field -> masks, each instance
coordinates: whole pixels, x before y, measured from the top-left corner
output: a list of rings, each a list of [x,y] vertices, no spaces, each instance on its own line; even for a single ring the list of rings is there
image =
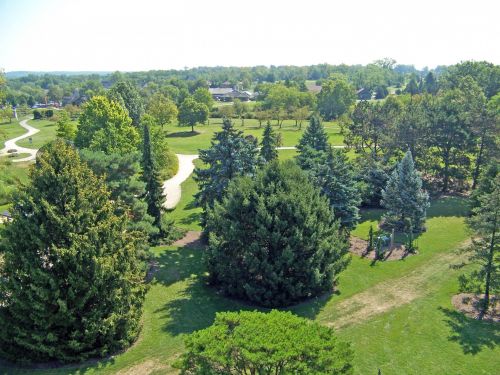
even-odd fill
[[[166,128],[170,146],[175,153],[186,154],[197,154],[199,149],[208,148],[214,133],[220,130],[222,119],[210,119],[210,125],[197,125],[193,134],[190,127],[186,127],[170,126]],[[273,120],[274,129],[281,134],[282,140],[282,146],[296,146],[303,132],[308,124],[304,122],[301,129],[295,126],[295,122],[291,120],[285,120],[280,130]],[[252,119],[246,119],[243,127],[240,120],[234,120],[235,128],[243,131],[247,135],[252,135],[260,140],[264,129],[264,124],[260,128],[257,121]],[[340,127],[335,122],[325,122],[324,125],[330,141],[334,145],[342,145],[343,139],[340,133]]]
[[[467,214],[466,199],[449,197],[433,201],[428,213],[427,231],[417,238],[419,253],[399,261],[376,262],[355,256],[341,276],[334,292],[302,303],[289,309],[295,313],[334,328],[342,339],[351,342],[355,352],[355,374],[376,374],[379,368],[383,375],[416,374],[495,374],[500,366],[500,331],[498,325],[467,318],[453,309],[450,298],[458,291],[457,276],[465,270],[450,266],[460,264],[467,258],[456,250],[467,244],[468,236],[464,221]],[[78,365],[55,368],[18,368],[5,363],[0,365],[0,374],[176,374],[171,365],[182,351],[185,335],[210,325],[218,311],[247,309],[254,310],[258,308],[222,296],[205,284],[201,248],[163,246],[152,249],[159,267],[146,298],[142,332],[134,346],[125,352],[105,360]],[[211,125],[197,126],[195,136],[188,128],[168,127],[171,148],[178,153],[194,154],[201,148],[208,147],[214,132],[220,128],[220,120],[212,120]],[[193,195],[198,191],[195,181],[191,177],[182,184],[182,197],[177,207],[169,213],[179,227],[191,230],[199,230],[200,209],[194,205]],[[366,239],[370,225],[375,226],[383,212],[382,210],[363,210],[361,222],[352,234]],[[294,127],[293,122],[285,123],[281,131],[284,146],[295,146],[302,132]],[[342,140],[337,124],[327,123],[326,127],[332,143],[341,144]],[[262,130],[250,120],[245,120],[244,133],[260,137]],[[32,125],[45,130],[45,141],[54,136],[48,123],[30,121]],[[27,169],[9,166],[9,171],[23,180]],[[280,150],[280,160],[294,157],[296,150]],[[202,166],[198,159],[195,165]]]

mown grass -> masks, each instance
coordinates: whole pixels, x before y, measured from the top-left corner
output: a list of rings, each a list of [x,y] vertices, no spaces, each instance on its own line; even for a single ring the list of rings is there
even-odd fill
[[[345,307],[352,307],[355,315],[359,295],[374,290],[374,298],[369,306],[373,314],[336,330],[341,338],[351,342],[355,350],[355,374],[376,374],[379,367],[384,375],[398,374],[493,374],[498,370],[500,354],[498,326],[468,319],[454,311],[450,304],[450,297],[458,291],[457,276],[462,271],[448,267],[460,257],[453,252],[467,237],[464,222],[465,207],[463,199],[451,198],[433,202],[427,224],[428,230],[419,238],[420,254],[403,260],[372,264],[371,260],[354,257],[350,265],[341,275],[336,292],[303,303],[289,309],[295,313],[327,325],[337,325],[350,316]],[[212,324],[216,312],[257,308],[222,296],[205,284],[201,250],[181,247],[157,247],[153,250],[160,267],[146,297],[142,334],[136,344],[124,353],[110,359],[84,365],[53,369],[21,369],[4,364],[0,366],[0,373],[7,374],[33,373],[38,374],[113,374],[118,372],[167,374],[176,373],[171,364],[183,350],[184,335]],[[379,310],[408,279],[415,284],[404,286],[415,293],[413,299],[399,301],[392,299],[393,307]],[[374,221],[381,211],[366,211],[363,216]],[[183,193],[188,193],[187,185],[183,185]]]
[[[189,127],[181,127],[173,125],[167,128],[169,145],[176,153],[185,154],[197,154],[200,149],[208,148],[214,133],[221,130],[222,119],[210,119],[210,125],[196,125],[194,134]],[[299,140],[307,126],[307,121],[304,122],[301,129],[295,126],[295,122],[291,120],[285,120],[280,130],[273,120],[272,124],[276,132],[281,134],[282,146],[296,146]],[[246,119],[243,127],[238,119],[233,121],[236,129],[241,130],[247,135],[251,135],[261,140],[264,128],[264,124],[260,128],[256,119]],[[338,124],[334,122],[324,122],[325,129],[329,137],[330,142],[334,145],[343,145],[343,138],[340,132],[340,128]]]
[[[32,136],[32,143],[30,143],[29,138],[26,138],[17,142],[18,145],[24,147],[38,149],[56,138],[57,124],[55,121],[46,120],[45,118],[40,120],[32,120],[28,121],[28,125],[29,125],[40,130],[40,131]]]
[[[1,122],[0,125],[0,149],[4,148],[4,142],[7,140],[14,138],[23,134],[27,131],[19,125],[19,121],[14,119],[13,118],[11,123],[7,122]]]

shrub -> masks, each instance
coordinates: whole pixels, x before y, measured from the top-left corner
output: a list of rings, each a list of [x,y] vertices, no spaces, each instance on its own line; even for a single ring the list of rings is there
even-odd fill
[[[35,120],[39,120],[43,118],[42,113],[42,112],[38,110],[34,110],[33,112],[34,118]]]
[[[335,220],[327,198],[308,181],[307,174],[291,161],[280,164],[276,161],[268,164],[255,178],[241,177],[234,180],[229,184],[226,198],[208,211],[207,224],[209,243],[205,258],[210,275],[210,281],[226,294],[266,306],[286,306],[331,289],[338,275],[346,266],[348,262],[346,238],[339,234],[339,223]]]
[[[181,374],[314,374],[352,374],[353,370],[352,364],[353,354],[349,344],[337,340],[332,329],[293,315],[292,313],[274,310],[269,313],[253,312],[232,312],[218,313],[212,326],[193,333],[186,340],[186,352],[174,366],[181,368]]]

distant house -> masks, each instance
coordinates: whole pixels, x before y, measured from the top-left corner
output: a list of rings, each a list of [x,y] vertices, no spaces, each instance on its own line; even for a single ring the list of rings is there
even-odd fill
[[[81,95],[78,89],[75,89],[72,94],[73,95],[63,97],[62,102],[63,106],[70,104],[76,105],[80,105],[84,103],[87,99],[86,95]]]
[[[6,210],[0,214],[0,223],[8,222],[12,221],[12,217],[10,213]]]
[[[357,93],[358,100],[368,100],[372,99],[372,91],[368,89],[364,88],[360,88],[362,89],[357,90],[356,95]]]
[[[243,101],[249,101],[254,99],[254,94],[248,91],[238,90],[234,88],[216,87],[218,88],[209,88],[209,91],[212,96],[214,100],[228,102],[234,101],[236,99]]]

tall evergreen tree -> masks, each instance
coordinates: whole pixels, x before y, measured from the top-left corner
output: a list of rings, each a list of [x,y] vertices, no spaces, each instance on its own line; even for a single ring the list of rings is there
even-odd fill
[[[328,137],[324,128],[318,115],[313,115],[310,120],[310,123],[304,132],[297,146],[298,154],[297,161],[303,170],[310,170],[317,161],[318,158],[322,158],[329,149]]]
[[[228,119],[224,119],[221,132],[215,133],[211,143],[211,148],[204,150],[200,150],[200,159],[209,168],[195,168],[195,179],[198,183],[200,191],[196,195],[197,203],[205,208],[212,207],[216,200],[221,200],[230,181],[237,176],[248,175],[253,175],[256,170],[258,159],[258,150],[255,142],[245,139],[243,132],[234,129],[232,122]]]
[[[399,229],[406,229],[408,219],[413,229],[418,232],[423,230],[426,217],[426,211],[429,205],[429,196],[422,188],[422,181],[419,173],[415,170],[412,156],[409,150],[404,157],[394,170],[389,179],[386,187],[382,192],[382,205],[388,210],[385,216],[386,223],[394,226]]]
[[[12,212],[14,220],[2,230],[0,252],[5,256],[0,275],[0,356],[15,361],[77,361],[91,357],[108,355],[129,345],[138,335],[145,291],[143,264],[138,259],[138,249],[144,238],[137,232],[128,232],[126,216],[116,216],[109,193],[102,178],[96,176],[80,159],[76,151],[60,139],[44,147],[38,156],[36,164],[30,173],[30,182],[16,194]]]
[[[263,137],[261,143],[260,156],[267,162],[277,159],[278,155],[278,150],[276,149],[277,145],[277,137],[269,121],[268,121],[263,133]]]
[[[291,160],[281,164],[277,161],[269,163],[253,178],[245,175],[230,182],[226,195],[221,202],[216,202],[213,209],[208,210],[207,223],[210,232],[209,245],[205,257],[210,276],[210,281],[227,294],[266,306],[285,306],[324,292],[331,289],[340,273],[349,262],[348,245],[344,235],[339,232],[339,222],[335,220],[327,198],[321,195],[320,191],[310,183],[308,175]]]
[[[330,148],[326,155],[319,164],[315,166],[312,172],[315,184],[329,200],[330,204],[333,209],[335,217],[340,221],[341,227],[348,229],[353,229],[356,225],[359,218],[359,211],[358,207],[361,202],[359,188],[355,178],[352,166],[343,150],[335,150]]]
[[[162,227],[162,213],[164,210],[163,206],[165,202],[165,197],[163,194],[163,190],[158,169],[154,159],[153,151],[151,145],[149,126],[145,124],[144,129],[142,167],[143,168],[142,177],[146,185],[145,188],[145,200],[147,204],[147,211],[154,219],[154,225],[159,229],[161,237],[167,234],[165,231],[167,229]]]
[[[488,310],[490,303],[490,294],[500,291],[500,237],[498,234],[500,223],[500,175],[497,175],[493,183],[493,190],[484,194],[478,198],[479,206],[473,209],[471,218],[468,221],[469,227],[473,230],[474,236],[472,248],[473,251],[470,260],[479,265],[479,268],[473,271],[468,275],[463,275],[459,278],[462,290],[484,293],[483,301],[479,317],[481,320]]]

